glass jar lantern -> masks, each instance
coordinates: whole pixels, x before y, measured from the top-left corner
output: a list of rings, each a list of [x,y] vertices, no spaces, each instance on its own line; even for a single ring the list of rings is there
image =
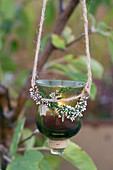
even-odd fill
[[[49,146],[50,144],[51,153],[56,154],[60,154],[64,153],[64,150],[67,146],[67,139],[77,134],[79,131],[81,127],[82,123],[81,118],[78,117],[74,120],[73,121],[66,117],[64,117],[64,121],[62,121],[62,118],[58,116],[57,112],[54,109],[54,115],[52,114],[52,110],[48,107],[44,105],[40,104],[39,104],[37,108],[36,117],[36,123],[37,127],[42,134],[49,138]],[[40,80],[36,81],[36,83],[37,86],[39,91],[45,95],[48,95],[55,92],[56,91],[60,91],[61,88],[63,88],[72,87],[64,93],[61,93],[63,99],[69,98],[80,94],[85,86],[85,83],[83,82],[74,81],[62,80]],[[65,105],[63,104],[73,107],[75,107],[78,101],[79,100],[71,100],[73,101],[59,102],[58,101],[58,105]]]

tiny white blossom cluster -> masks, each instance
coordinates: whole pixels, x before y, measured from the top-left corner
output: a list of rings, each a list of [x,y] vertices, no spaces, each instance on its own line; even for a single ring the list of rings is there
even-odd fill
[[[62,105],[58,108],[55,109],[58,115],[58,117],[62,118],[62,121],[64,121],[65,116],[66,118],[72,120],[70,121],[74,121],[77,117],[82,117],[83,116],[82,111],[83,113],[86,109],[87,103],[85,96],[84,98],[81,98],[79,103],[78,101],[75,107],[73,107],[69,106],[64,104],[65,105]]]
[[[52,110],[52,114],[54,117],[54,111],[56,111],[56,114],[57,112],[59,118],[62,118],[62,122],[63,122],[65,118],[70,119],[72,121],[74,121],[76,118],[81,117],[83,116],[82,111],[83,113],[86,109],[87,103],[86,99],[88,98],[82,97],[79,101],[75,106],[76,107],[74,107],[67,105],[63,104],[59,105],[58,103],[54,102],[50,102],[43,100],[46,98],[56,100],[61,98],[61,96],[60,91],[56,90],[56,92],[52,92],[52,93],[46,96],[41,92],[39,92],[39,90],[36,84],[34,87],[35,88],[30,88],[30,93],[31,97],[36,103],[36,105],[41,105],[39,104],[46,106],[51,110]]]
[[[29,89],[31,97],[36,103],[36,105],[40,105],[40,104],[48,106],[50,106],[50,103],[48,101],[44,101],[42,94],[40,93],[38,88],[37,85],[34,85],[34,88],[31,88]]]
[[[36,102],[36,105],[40,105],[41,104],[46,106],[51,107],[52,102],[45,101],[44,99],[45,97],[43,93],[39,92],[39,90],[37,86],[38,85],[34,85],[34,88],[31,88],[29,89],[31,98]],[[57,100],[60,96],[60,94],[58,97],[58,92],[60,91],[56,90],[56,92],[52,92],[49,96],[49,99]]]

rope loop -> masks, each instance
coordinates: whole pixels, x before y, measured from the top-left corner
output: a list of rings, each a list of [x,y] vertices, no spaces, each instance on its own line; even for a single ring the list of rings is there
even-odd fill
[[[36,51],[35,56],[33,69],[32,73],[31,86],[34,87],[36,79],[37,71],[37,67],[39,55],[40,48],[41,38],[43,27],[44,20],[45,16],[45,12],[47,3],[47,0],[43,0],[43,5],[41,17],[39,29],[39,33],[37,38]]]
[[[91,58],[90,56],[89,43],[88,26],[87,9],[86,4],[86,0],[81,0],[83,11],[84,24],[85,36],[86,49],[87,63],[88,79],[85,87],[82,92],[78,96],[74,96],[70,98],[57,100],[49,99],[47,99],[43,98],[44,101],[54,102],[69,101],[78,99],[82,97],[88,97],[90,96],[90,92],[92,80],[92,75],[91,71],[90,58]],[[45,12],[47,3],[47,0],[43,0],[43,5],[41,17],[40,23],[39,32],[37,39],[36,51],[35,56],[33,69],[31,82],[31,86],[34,87],[36,79],[37,67],[38,60],[40,47],[41,38],[43,26],[45,16]]]

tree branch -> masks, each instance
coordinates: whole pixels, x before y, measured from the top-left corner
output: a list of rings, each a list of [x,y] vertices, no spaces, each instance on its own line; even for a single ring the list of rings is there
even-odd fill
[[[59,7],[60,11],[59,11],[61,15],[64,11],[63,5],[64,1],[65,0],[60,0],[59,5]]]
[[[23,88],[22,89],[17,101],[17,105],[15,109],[14,114],[12,118],[12,122],[14,122],[17,118],[23,107],[23,106],[25,103],[29,95],[29,90],[31,83],[30,79],[31,81],[31,73],[33,72],[30,72],[30,74]]]
[[[68,5],[64,12],[60,15],[53,30],[53,33],[60,35],[65,26],[68,21],[74,10],[77,6],[79,2],[79,0],[71,0]],[[18,99],[17,105],[14,113],[13,119],[17,119],[18,116],[26,100],[26,98],[29,92],[30,84],[31,75],[30,75],[25,85],[22,90]],[[45,64],[49,57],[52,53],[54,50],[54,48],[52,44],[51,45],[51,40],[49,40],[44,50],[41,54],[39,58],[38,66],[38,70],[41,70],[44,64]]]
[[[10,112],[12,109],[9,96],[8,88],[2,84],[0,82],[0,108],[1,106],[0,113],[1,116],[1,108],[3,112],[4,117],[5,115],[7,119],[8,117],[9,119],[9,115],[7,115],[11,113]]]
[[[77,37],[71,42],[66,45],[68,47],[72,45],[83,38],[84,36],[85,38],[85,33],[83,33]],[[90,28],[88,32],[90,34],[98,33],[97,32],[97,30],[93,28]]]
[[[8,88],[6,87],[2,84],[0,84],[0,143],[5,145],[5,146],[7,145],[8,131],[10,131],[11,130],[8,125],[11,124],[11,120],[10,119],[14,113],[11,106],[9,97]]]
[[[64,14],[63,12],[62,14],[58,19],[54,29],[53,32],[54,33],[58,35],[60,35],[62,32],[66,24],[73,12],[76,6],[78,5],[79,1],[80,0],[71,0],[69,4],[65,10]],[[44,64],[45,64],[49,57],[52,53],[55,48],[53,46],[51,42],[51,39],[50,39],[45,48],[45,49],[39,57],[38,68],[38,70],[41,70]]]
[[[48,152],[49,148],[47,147],[34,147],[30,149],[33,150],[47,150]],[[19,148],[18,147],[17,152],[22,152],[26,151],[26,148]]]
[[[34,136],[39,133],[39,130],[37,128],[30,136],[21,141],[20,141],[19,145],[22,144],[28,140],[29,140]]]
[[[3,158],[9,163],[13,162],[11,161],[13,160],[8,157],[9,156],[3,155]]]
[[[5,169],[6,169],[8,163],[12,161],[11,160],[10,155],[8,150],[4,145],[0,144],[0,166],[1,164],[0,168]]]

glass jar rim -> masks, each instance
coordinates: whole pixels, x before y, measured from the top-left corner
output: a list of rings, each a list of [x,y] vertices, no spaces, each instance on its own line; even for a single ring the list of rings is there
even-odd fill
[[[73,87],[74,88],[83,87],[87,84],[85,82],[72,80],[60,80],[46,79],[39,79],[41,80],[37,80],[36,83],[37,85],[41,86],[45,87],[43,86],[48,87]]]

